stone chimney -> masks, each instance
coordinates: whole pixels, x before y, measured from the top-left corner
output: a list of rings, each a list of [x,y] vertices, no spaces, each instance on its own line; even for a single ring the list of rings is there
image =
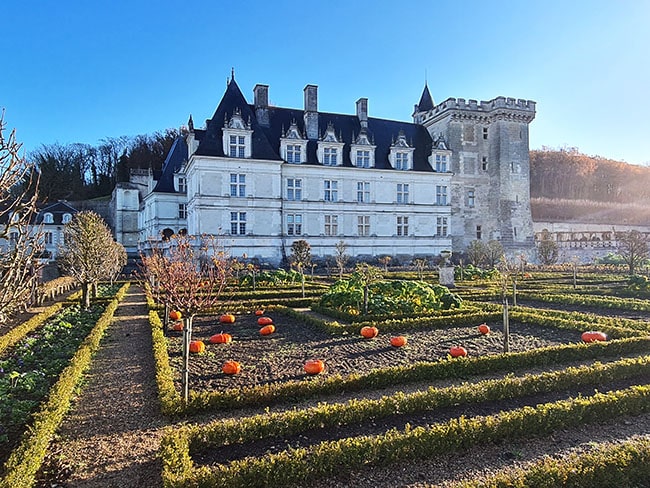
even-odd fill
[[[318,98],[317,93],[318,87],[315,85],[307,85],[304,89],[304,117],[305,131],[308,139],[315,140],[319,138],[318,115]]]
[[[368,126],[368,98],[360,98],[356,103],[356,110],[357,116],[360,122],[361,128],[367,130]]]
[[[257,84],[253,89],[254,93],[254,103],[256,115],[257,120],[260,125],[268,128],[270,124],[268,106],[268,85]]]

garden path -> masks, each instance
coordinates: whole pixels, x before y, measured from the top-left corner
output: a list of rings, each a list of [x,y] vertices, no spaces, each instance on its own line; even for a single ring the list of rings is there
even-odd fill
[[[119,307],[85,378],[81,392],[64,421],[46,459],[41,487],[118,487],[122,488],[137,487],[155,488],[161,486],[161,468],[156,457],[165,421],[159,411],[147,305],[143,290],[133,283]]]

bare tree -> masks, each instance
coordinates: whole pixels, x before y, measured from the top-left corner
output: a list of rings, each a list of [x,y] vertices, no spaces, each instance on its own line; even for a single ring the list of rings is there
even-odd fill
[[[301,275],[302,297],[305,298],[305,278],[304,271],[306,267],[310,265],[311,261],[311,247],[307,241],[303,240],[297,240],[299,241],[294,241],[291,247],[291,254],[290,261],[298,270]]]
[[[91,294],[100,280],[113,280],[126,263],[126,253],[122,245],[114,241],[110,229],[102,218],[97,213],[90,211],[84,211],[76,214],[70,222],[65,225],[63,230],[64,242],[59,251],[61,265],[66,272],[75,278],[82,288],[82,301],[87,309],[90,305]]]
[[[345,266],[349,260],[350,257],[347,253],[347,244],[341,239],[335,246],[335,254],[334,258],[339,271],[339,279],[342,279],[345,268]]]
[[[13,312],[30,302],[30,296],[36,284],[38,263],[36,259],[42,248],[42,235],[39,229],[32,226],[36,212],[38,177],[33,165],[29,164],[19,153],[22,145],[16,141],[14,129],[7,137],[5,131],[4,110],[0,115],[0,323],[6,320]]]
[[[384,272],[388,272],[388,267],[391,261],[392,261],[392,257],[387,255],[384,256],[379,258],[378,261],[378,262],[384,266]]]
[[[636,269],[644,264],[648,259],[648,245],[646,237],[640,232],[636,230],[632,230],[628,232],[617,233],[618,249],[619,253],[628,267],[631,275],[635,273]]]
[[[559,255],[559,249],[557,244],[551,237],[550,233],[547,231],[543,231],[542,234],[541,239],[537,247],[537,255],[540,262],[544,265],[551,265],[556,263],[558,259]]]
[[[485,259],[486,263],[489,268],[494,268],[498,266],[501,261],[504,254],[504,249],[502,244],[497,240],[491,240],[487,242],[485,249]]]
[[[378,267],[373,266],[366,263],[361,263],[356,266],[353,279],[358,281],[363,288],[363,310],[365,315],[368,315],[369,295],[369,288],[375,283],[382,280],[383,277],[381,271]]]
[[[418,274],[418,278],[421,282],[423,280],[423,276],[424,270],[428,267],[429,263],[427,259],[425,258],[415,258],[412,263],[415,268],[416,268]]]
[[[480,267],[486,259],[486,245],[482,241],[478,240],[474,240],[469,243],[466,249],[466,253],[467,259],[472,266]]]

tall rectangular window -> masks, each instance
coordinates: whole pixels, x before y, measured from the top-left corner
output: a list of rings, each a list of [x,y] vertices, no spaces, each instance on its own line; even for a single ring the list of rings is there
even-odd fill
[[[358,167],[365,168],[369,168],[370,164],[370,151],[368,150],[357,150],[356,155],[356,166]]]
[[[324,160],[323,164],[325,165],[329,165],[333,166],[337,165],[337,149],[335,148],[324,148]]]
[[[487,156],[483,156],[482,159],[482,169],[483,171],[487,171],[488,169],[488,160]]]
[[[486,140],[488,139],[488,129],[489,128],[485,127],[483,129],[483,139]]]
[[[447,205],[447,186],[443,185],[437,185],[436,188],[436,204],[439,205]]]
[[[245,156],[245,136],[239,136],[231,135],[229,139],[229,157],[244,158]]]
[[[186,179],[181,177],[181,178],[178,179],[178,191],[181,193],[186,193],[187,191],[187,186]]]
[[[409,184],[397,184],[397,203],[409,203]]]
[[[287,214],[287,235],[292,236],[297,236],[302,234],[302,214]]]
[[[397,236],[408,236],[408,219],[410,219],[406,216],[398,216],[397,219]]]
[[[230,174],[230,197],[245,197],[246,193],[246,174]]]
[[[302,200],[302,179],[288,178],[287,181],[287,200],[297,201]]]
[[[470,209],[471,208],[475,207],[475,190],[473,189],[468,189],[467,192],[467,205]]]
[[[187,207],[185,203],[180,203],[178,206],[178,218],[181,219],[186,219],[187,217]]]
[[[448,233],[448,221],[447,217],[437,217],[436,226],[436,235],[439,237],[446,237]]]
[[[246,212],[231,212],[231,235],[246,235]]]
[[[436,169],[435,167],[436,172],[446,172],[448,171],[447,166],[448,161],[447,160],[447,155],[436,155],[435,164]]]
[[[358,229],[358,235],[361,236],[366,236],[366,237],[370,235],[370,217],[365,215],[363,216],[359,216],[357,217]]]
[[[477,225],[476,228],[476,238],[477,240],[481,240],[482,238],[482,229],[481,225]]]
[[[287,148],[287,162],[292,163],[300,163],[301,161],[301,146],[299,145],[288,145]]]
[[[44,235],[44,242],[47,246],[49,243],[49,245],[53,244],[53,233],[51,232],[45,232]]]
[[[408,170],[409,164],[409,157],[408,159],[409,154],[405,152],[397,152],[395,155],[395,168],[401,170]]]
[[[324,232],[326,236],[334,236],[338,235],[338,215],[324,215]]]
[[[324,201],[334,202],[338,201],[338,181],[334,180],[324,180]]]
[[[357,202],[362,203],[369,203],[370,199],[370,182],[357,182]]]

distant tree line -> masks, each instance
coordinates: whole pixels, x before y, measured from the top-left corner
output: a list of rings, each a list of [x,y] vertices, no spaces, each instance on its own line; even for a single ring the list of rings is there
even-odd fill
[[[117,182],[128,181],[130,169],[145,169],[160,170],[167,154],[179,133],[178,129],[168,129],[151,134],[104,138],[96,145],[76,143],[66,145],[56,144],[44,145],[26,155],[28,162],[35,167],[40,174],[39,185],[39,196],[41,200],[52,201],[63,200],[83,200],[110,195]]]

